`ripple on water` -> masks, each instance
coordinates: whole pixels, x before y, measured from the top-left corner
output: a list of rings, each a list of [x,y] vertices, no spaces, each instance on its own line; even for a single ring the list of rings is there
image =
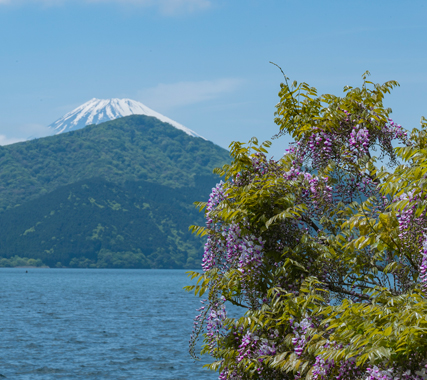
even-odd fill
[[[35,269],[26,274],[22,269],[0,268],[0,304],[0,378],[23,380],[83,379],[214,380],[218,376],[203,369],[200,362],[194,363],[187,351],[189,334],[192,328],[192,320],[199,305],[199,300],[181,290],[189,282],[184,270],[133,270]]]

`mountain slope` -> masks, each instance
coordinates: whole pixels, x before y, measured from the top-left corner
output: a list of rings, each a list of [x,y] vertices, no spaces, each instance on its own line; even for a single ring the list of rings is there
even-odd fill
[[[193,206],[194,201],[207,200],[210,191],[219,179],[211,173],[213,169],[230,161],[228,152],[213,143],[198,137],[193,137],[178,129],[153,117],[133,115],[70,132],[31,141],[0,147],[0,266],[23,265],[19,257],[29,258],[28,263],[43,263],[50,266],[123,268],[195,268],[200,264],[203,252],[202,240],[190,234],[187,227],[192,224],[203,224],[203,216]]]
[[[194,175],[211,175],[213,168],[228,162],[229,156],[226,150],[204,139],[191,136],[153,117],[141,116],[129,116],[94,126],[89,126],[72,132],[0,147],[0,211],[10,208],[51,192],[56,189],[82,180],[99,177],[111,182],[122,184],[127,180],[143,180],[175,188],[195,185]]]
[[[202,216],[192,205],[193,200],[205,198],[211,187],[212,177],[196,177],[197,186],[176,189],[144,181],[128,181],[121,186],[100,178],[89,179],[61,187],[49,194],[42,196],[19,207],[10,209],[0,215],[0,247],[1,257],[8,258],[16,256],[39,259],[48,266],[155,268],[195,268],[200,261],[202,252],[202,240],[189,232],[188,225],[203,223]]]
[[[201,137],[200,135],[186,127],[151,109],[139,102],[129,99],[98,99],[94,98],[78,107],[53,123],[48,127],[52,130],[52,134],[57,134],[74,130],[80,129],[88,125],[97,124],[132,115],[142,115],[154,117],[163,122],[169,124],[193,137]]]

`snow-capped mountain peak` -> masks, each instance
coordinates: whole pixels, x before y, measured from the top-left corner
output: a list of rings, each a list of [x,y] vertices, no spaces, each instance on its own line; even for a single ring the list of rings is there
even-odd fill
[[[52,134],[58,134],[82,128],[91,124],[97,124],[123,117],[133,115],[143,115],[155,117],[163,122],[168,123],[174,127],[183,131],[189,135],[195,137],[203,137],[186,127],[151,109],[139,102],[129,99],[120,99],[116,98],[110,99],[98,99],[94,98],[75,109],[53,123],[48,127],[52,130]]]

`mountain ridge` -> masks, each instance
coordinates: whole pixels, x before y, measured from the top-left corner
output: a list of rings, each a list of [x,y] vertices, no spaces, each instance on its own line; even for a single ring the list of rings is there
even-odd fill
[[[75,130],[80,129],[86,126],[94,124],[98,124],[124,117],[134,115],[142,115],[154,117],[163,122],[167,123],[191,136],[196,137],[204,138],[195,132],[179,123],[151,109],[140,102],[129,99],[120,99],[116,98],[108,99],[100,99],[94,98],[74,109],[48,126],[52,134],[58,134]]]
[[[191,136],[176,128],[153,117],[133,115],[97,125],[93,125],[66,133],[0,147],[0,227],[3,232],[0,236],[0,266],[23,262],[19,258],[27,258],[26,262],[61,267],[124,268],[194,268],[199,267],[203,253],[203,240],[190,234],[188,228],[190,224],[203,225],[203,215],[194,208],[193,202],[208,200],[210,191],[220,179],[211,170],[230,162],[229,152],[207,140]]]
[[[191,173],[206,175],[210,174],[215,166],[221,166],[227,159],[228,151],[207,140],[191,136],[155,118],[141,115],[133,115],[97,125],[88,126],[65,134],[61,134],[0,147],[0,212],[6,209],[51,191],[60,186],[66,185],[78,180],[101,176],[109,180],[122,182],[127,179],[141,179],[174,187],[186,186],[194,184]]]

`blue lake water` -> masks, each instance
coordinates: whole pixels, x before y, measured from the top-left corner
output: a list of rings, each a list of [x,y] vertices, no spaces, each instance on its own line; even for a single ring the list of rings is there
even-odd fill
[[[205,380],[217,379],[218,375],[203,368],[200,362],[194,363],[188,353],[188,340],[192,328],[193,318],[200,303],[199,299],[183,291],[181,287],[190,284],[184,270],[112,270],[78,269],[35,269],[9,268],[0,268],[0,374],[9,379],[35,380],[66,379],[143,379]]]

